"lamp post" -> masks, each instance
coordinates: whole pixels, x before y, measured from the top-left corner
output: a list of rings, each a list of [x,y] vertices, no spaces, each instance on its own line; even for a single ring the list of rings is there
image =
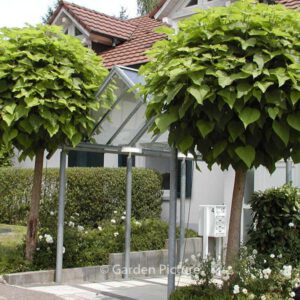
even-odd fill
[[[126,218],[125,239],[125,270],[124,279],[128,279],[129,275],[130,263],[130,255],[131,233],[131,221],[132,199],[132,154],[135,154],[142,153],[142,150],[138,148],[132,147],[123,147],[121,152],[128,155],[127,160],[126,181]]]

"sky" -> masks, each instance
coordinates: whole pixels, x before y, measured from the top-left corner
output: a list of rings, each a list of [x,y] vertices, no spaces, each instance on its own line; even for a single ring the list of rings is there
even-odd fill
[[[0,27],[21,27],[28,23],[33,25],[41,22],[43,17],[46,13],[49,6],[52,6],[55,1],[53,0],[0,0]],[[127,9],[127,14],[131,17],[135,17],[137,11],[136,0],[68,0],[68,2],[72,2],[107,14],[112,15],[118,16],[122,6]]]

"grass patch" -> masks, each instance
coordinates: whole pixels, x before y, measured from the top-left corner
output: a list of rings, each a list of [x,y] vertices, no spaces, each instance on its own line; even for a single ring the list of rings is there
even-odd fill
[[[12,225],[0,224],[0,274],[28,270],[29,265],[25,262],[24,258],[24,254],[22,248],[22,242],[25,236],[26,232],[26,226],[18,226]]]

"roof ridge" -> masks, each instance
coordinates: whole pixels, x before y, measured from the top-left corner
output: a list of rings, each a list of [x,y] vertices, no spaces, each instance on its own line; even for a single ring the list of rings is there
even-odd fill
[[[126,23],[127,20],[123,20],[117,17],[106,14],[93,9],[88,8],[84,6],[79,5],[72,2],[67,1],[63,0],[61,0],[62,3],[68,5],[74,6],[78,8],[87,10],[88,11],[93,12],[100,15],[116,20],[121,22]]]

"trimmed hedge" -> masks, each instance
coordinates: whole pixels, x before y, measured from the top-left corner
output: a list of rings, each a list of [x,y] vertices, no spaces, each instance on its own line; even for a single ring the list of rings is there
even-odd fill
[[[296,265],[300,263],[300,188],[285,185],[281,187],[269,189],[263,192],[258,192],[254,194],[251,200],[251,207],[253,211],[253,223],[249,231],[249,239],[246,245],[254,249],[255,249],[260,253],[267,254],[282,255],[286,263]]]
[[[66,218],[80,212],[79,222],[83,225],[92,226],[102,220],[111,218],[115,210],[121,211],[125,210],[126,172],[126,168],[68,168],[67,173],[66,208]],[[29,205],[31,190],[33,171],[29,169],[5,168],[0,168],[0,223],[17,224],[25,224]],[[159,218],[161,211],[161,176],[153,170],[133,168],[133,173],[132,212],[135,219],[152,218]],[[48,169],[44,171],[41,207],[41,218],[50,211],[57,212],[58,202],[58,169]]]

